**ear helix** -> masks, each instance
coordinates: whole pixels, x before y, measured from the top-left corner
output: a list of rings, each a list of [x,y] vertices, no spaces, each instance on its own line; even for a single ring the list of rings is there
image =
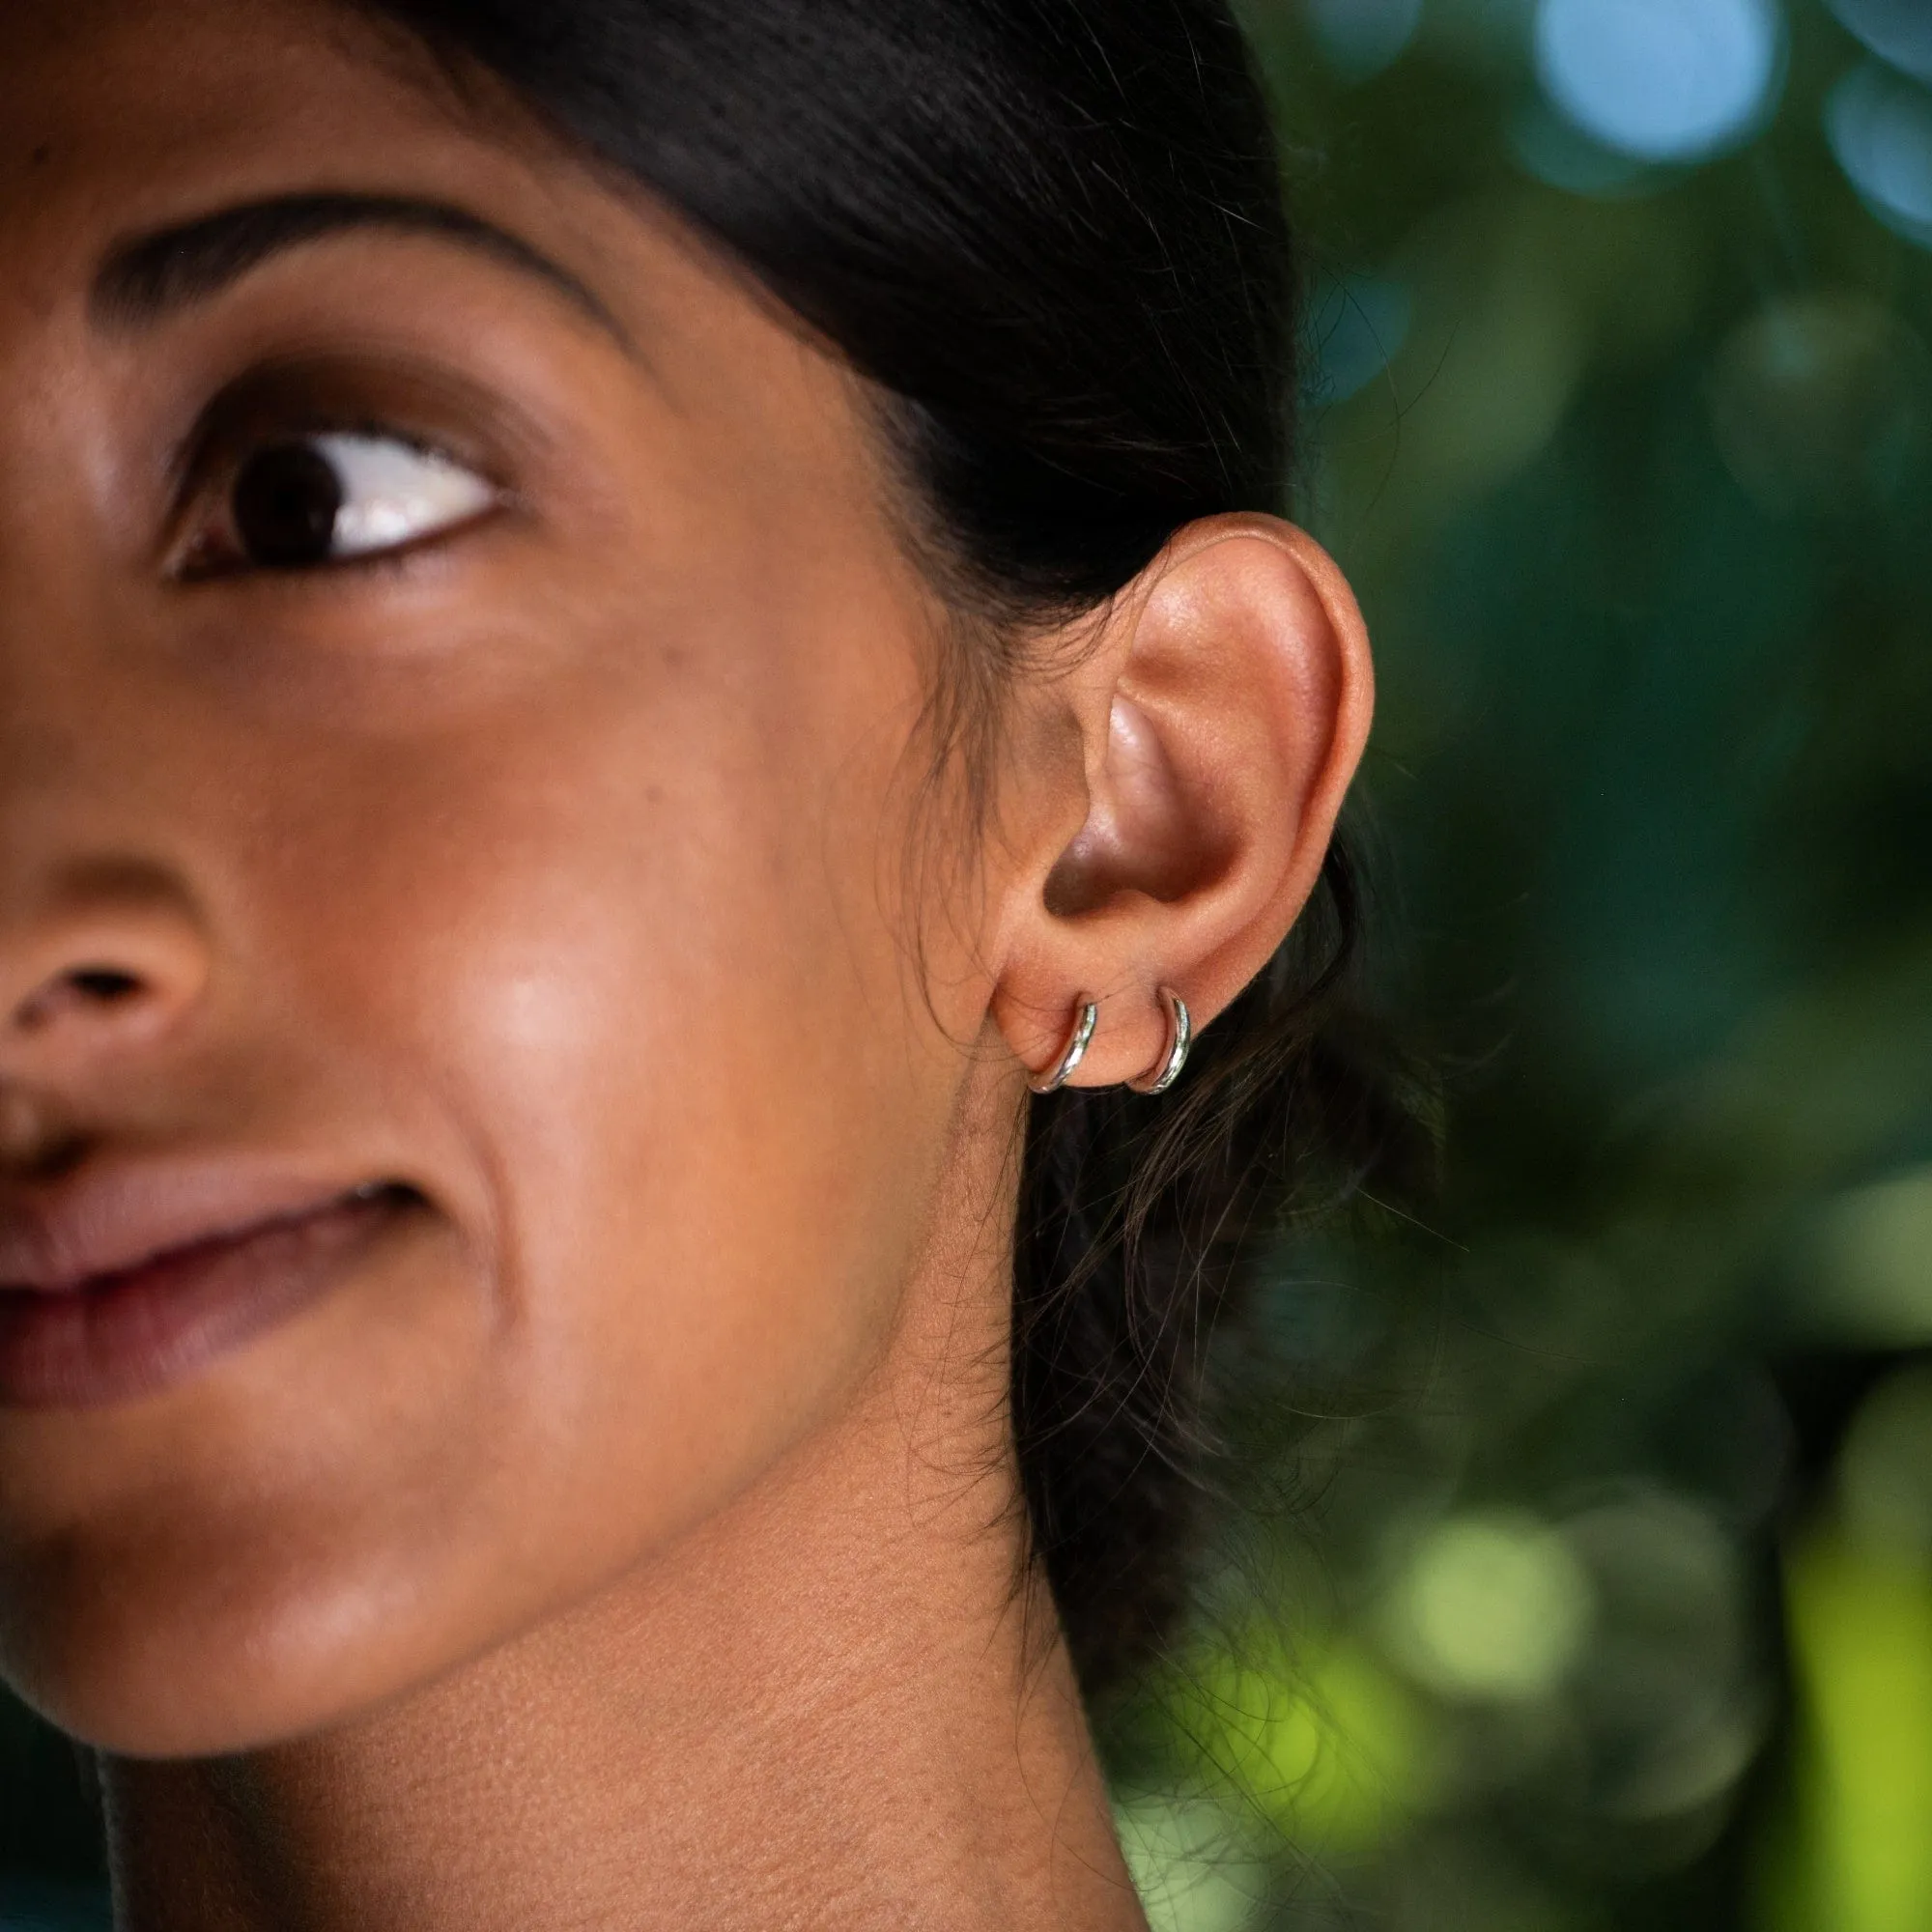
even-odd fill
[[[1171,988],[1162,985],[1158,990],[1167,1024],[1167,1037],[1160,1059],[1146,1076],[1126,1083],[1133,1092],[1156,1096],[1174,1085],[1186,1062],[1192,1038],[1191,1016],[1184,1001]],[[1084,1060],[1098,1025],[1098,1003],[1082,994],[1076,1002],[1076,1019],[1062,1053],[1048,1074],[1028,1081],[1033,1094],[1044,1095],[1061,1090]]]

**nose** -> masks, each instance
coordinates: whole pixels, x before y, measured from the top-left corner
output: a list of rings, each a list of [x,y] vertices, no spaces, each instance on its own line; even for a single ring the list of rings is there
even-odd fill
[[[97,1070],[100,1064],[156,1044],[175,1032],[203,998],[209,978],[208,952],[190,918],[151,894],[107,892],[0,927],[0,1082],[60,1080]]]

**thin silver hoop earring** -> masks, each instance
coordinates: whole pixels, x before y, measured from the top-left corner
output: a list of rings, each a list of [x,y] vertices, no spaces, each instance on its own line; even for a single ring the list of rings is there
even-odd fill
[[[1098,1004],[1081,995],[1078,1004],[1078,1014],[1065,1049],[1049,1074],[1029,1080],[1031,1091],[1037,1095],[1051,1094],[1063,1087],[1083,1060],[1096,1029],[1098,1016]]]
[[[1184,1001],[1170,988],[1163,986],[1157,990],[1167,1018],[1167,1042],[1162,1056],[1151,1072],[1140,1080],[1127,1082],[1132,1092],[1149,1095],[1160,1094],[1173,1085],[1184,1067],[1191,1044],[1192,1028],[1189,1010]]]

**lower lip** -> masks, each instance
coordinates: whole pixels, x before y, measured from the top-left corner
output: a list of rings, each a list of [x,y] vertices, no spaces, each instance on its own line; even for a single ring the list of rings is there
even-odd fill
[[[58,1293],[0,1289],[0,1408],[90,1407],[152,1394],[181,1380],[327,1294],[380,1235],[412,1205],[400,1191],[348,1198],[309,1214],[169,1253],[140,1267]]]

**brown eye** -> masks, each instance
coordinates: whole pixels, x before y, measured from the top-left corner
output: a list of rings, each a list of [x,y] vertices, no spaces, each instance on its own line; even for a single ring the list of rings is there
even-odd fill
[[[380,554],[443,532],[475,519],[500,501],[497,489],[463,464],[399,438],[376,433],[327,433],[265,443],[247,454],[233,472],[219,515],[197,537],[188,554],[195,567],[297,571]]]
[[[235,476],[230,506],[239,546],[246,562],[267,569],[298,569],[326,563],[334,554],[337,525],[345,502],[344,481],[332,464],[313,443],[294,443],[263,449],[250,457]]]

